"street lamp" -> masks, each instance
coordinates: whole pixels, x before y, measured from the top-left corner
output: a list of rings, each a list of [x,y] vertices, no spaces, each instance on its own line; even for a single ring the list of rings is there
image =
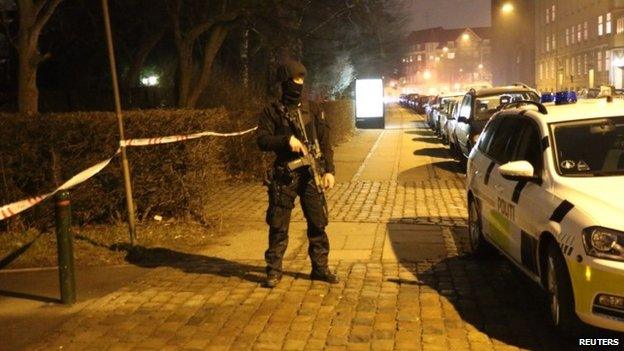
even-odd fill
[[[431,72],[428,70],[427,70],[423,73],[423,77],[425,80],[429,80],[431,77]]]
[[[484,66],[481,62],[478,66],[479,69],[483,69]]]
[[[501,11],[506,14],[512,13],[514,11],[514,7],[512,3],[508,2],[502,5]]]

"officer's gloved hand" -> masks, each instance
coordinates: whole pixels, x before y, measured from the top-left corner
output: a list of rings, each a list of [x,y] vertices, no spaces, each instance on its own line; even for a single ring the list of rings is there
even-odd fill
[[[333,174],[329,173],[325,173],[325,174],[323,177],[323,185],[325,189],[331,189],[334,187],[335,183],[335,179]]]
[[[298,139],[295,136],[291,136],[289,141],[289,145],[291,149],[292,152],[296,153],[300,153],[304,155],[304,156],[307,155],[307,149],[303,143]]]

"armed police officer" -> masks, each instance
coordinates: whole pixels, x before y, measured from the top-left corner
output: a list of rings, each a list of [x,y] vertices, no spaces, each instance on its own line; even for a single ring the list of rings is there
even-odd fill
[[[307,69],[298,61],[288,61],[279,67],[277,76],[282,88],[281,98],[264,109],[260,115],[257,142],[261,150],[275,153],[276,159],[267,179],[269,198],[269,205],[266,216],[266,221],[269,226],[269,246],[265,253],[267,279],[264,286],[274,288],[282,278],[282,261],[288,242],[288,234],[291,212],[295,205],[295,200],[298,195],[307,222],[308,251],[312,264],[311,279],[337,283],[338,279],[328,268],[329,241],[325,229],[328,223],[327,209],[323,190],[332,188],[335,182],[334,177],[333,151],[329,139],[329,128],[322,112],[315,103],[302,99],[302,91]]]

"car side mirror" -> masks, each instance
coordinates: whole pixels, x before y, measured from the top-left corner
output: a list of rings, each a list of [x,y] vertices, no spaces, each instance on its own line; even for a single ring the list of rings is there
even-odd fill
[[[533,166],[527,161],[521,160],[523,161],[515,161],[507,163],[499,167],[499,171],[502,176],[506,179],[516,181],[539,181],[539,177],[535,175],[535,170]]]
[[[461,123],[468,123],[468,118],[464,116],[459,116],[457,119],[458,122]]]

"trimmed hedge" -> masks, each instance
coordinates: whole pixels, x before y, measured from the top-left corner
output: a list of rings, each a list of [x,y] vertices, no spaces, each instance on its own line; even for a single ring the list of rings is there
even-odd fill
[[[60,183],[77,173],[113,155],[118,145],[118,126],[114,114],[105,112],[84,112],[61,114],[46,114],[30,118],[13,114],[0,114],[0,205],[50,191]],[[271,161],[269,156],[260,152],[255,144],[255,133],[240,137],[226,138],[209,137],[159,146],[131,147],[127,149],[133,181],[133,191],[138,219],[145,219],[157,214],[168,217],[190,216],[203,222],[203,206],[219,183],[229,179],[256,179],[261,178]],[[140,138],[191,133],[207,130],[226,132],[248,129],[256,124],[257,114],[245,112],[230,112],[221,108],[204,110],[157,110],[129,111],[124,113],[126,138]],[[71,191],[74,223],[81,224],[114,221],[125,217],[125,198],[120,158],[118,155],[101,173]],[[336,143],[344,139],[353,132],[352,102],[347,101],[325,103],[326,115],[332,128],[332,141]],[[21,214],[17,220],[27,226],[40,226],[52,223],[53,204],[49,201]]]
[[[113,113],[92,112],[88,113],[53,114],[30,118],[14,115],[0,115],[0,172],[3,179],[1,197],[3,203],[49,191],[56,187],[54,174],[63,181],[80,171],[113,155],[118,145],[117,121]],[[132,147],[127,149],[133,178],[133,190],[139,218],[144,218],[156,213],[167,216],[177,216],[183,213],[201,213],[202,205],[218,181],[227,177],[228,173],[223,161],[228,141],[209,137],[185,142],[147,147]],[[205,130],[230,131],[233,123],[230,115],[223,108],[203,111],[172,111],[158,110],[125,112],[126,138],[137,138],[175,134],[185,134]],[[119,155],[101,173],[72,191],[74,218],[78,223],[109,220],[124,216],[124,190]],[[51,206],[37,206],[35,211],[26,212],[27,222],[32,223],[51,218]],[[58,156],[59,162],[54,166],[53,153]],[[248,135],[239,139],[254,139]],[[247,127],[254,125],[249,119]]]
[[[355,108],[353,100],[337,100],[335,101],[329,101],[322,104],[323,108],[325,112],[325,116],[331,128],[330,135],[333,146],[345,141],[352,136],[355,130]]]

